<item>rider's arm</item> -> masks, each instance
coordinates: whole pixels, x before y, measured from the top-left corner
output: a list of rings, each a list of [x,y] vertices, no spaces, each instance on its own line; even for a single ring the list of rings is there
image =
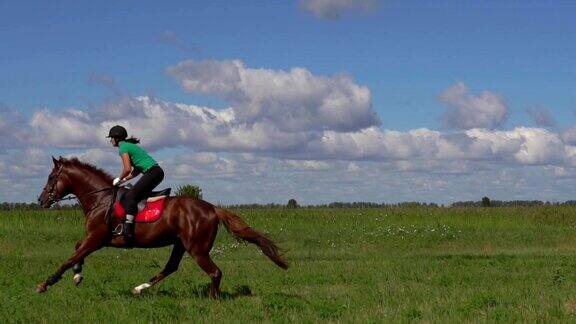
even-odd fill
[[[130,173],[127,177],[124,178],[124,181],[127,181],[131,179],[136,177],[137,176],[141,173],[139,168],[132,168],[131,172]]]
[[[123,166],[122,172],[119,177],[122,181],[131,173],[132,168],[129,154],[127,153],[126,153],[121,154],[121,155]]]

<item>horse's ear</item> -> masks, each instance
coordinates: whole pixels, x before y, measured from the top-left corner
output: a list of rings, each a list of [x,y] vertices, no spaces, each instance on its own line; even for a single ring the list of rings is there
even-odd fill
[[[58,159],[57,161],[53,155],[52,158],[54,165],[57,165],[58,163]]]
[[[60,162],[64,162],[64,158],[61,156],[59,156],[59,160]]]

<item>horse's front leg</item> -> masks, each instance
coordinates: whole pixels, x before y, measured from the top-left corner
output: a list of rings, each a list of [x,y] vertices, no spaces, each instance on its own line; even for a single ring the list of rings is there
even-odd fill
[[[82,269],[84,263],[84,259],[81,259],[79,262],[74,265],[72,269],[74,274],[73,279],[75,286],[78,286],[82,281],[83,280]],[[81,240],[76,243],[75,247],[75,251],[78,251],[83,241]]]
[[[101,236],[90,235],[83,241],[73,255],[51,276],[47,280],[43,282],[38,285],[36,291],[39,293],[45,292],[49,286],[53,285],[58,282],[61,278],[64,272],[76,264],[80,262],[87,256],[91,253],[99,249],[103,246],[103,241]]]

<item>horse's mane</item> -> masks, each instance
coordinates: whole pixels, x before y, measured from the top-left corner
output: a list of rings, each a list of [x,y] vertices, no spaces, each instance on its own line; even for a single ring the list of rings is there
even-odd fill
[[[113,178],[110,174],[105,171],[86,162],[80,161],[77,157],[73,157],[69,159],[62,159],[62,162],[66,164],[90,171],[99,176],[103,178],[108,182],[112,182]]]

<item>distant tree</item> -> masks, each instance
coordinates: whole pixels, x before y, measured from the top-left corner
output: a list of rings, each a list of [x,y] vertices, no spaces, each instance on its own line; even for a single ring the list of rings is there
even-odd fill
[[[190,197],[200,199],[202,199],[202,189],[198,186],[190,184],[186,184],[177,188],[176,195],[177,196]]]
[[[485,197],[482,198],[482,201],[481,206],[484,207],[491,207],[491,202],[489,198],[485,196]]]
[[[297,208],[299,207],[297,201],[294,199],[290,199],[288,202],[286,207],[288,208],[295,209],[293,208]]]

